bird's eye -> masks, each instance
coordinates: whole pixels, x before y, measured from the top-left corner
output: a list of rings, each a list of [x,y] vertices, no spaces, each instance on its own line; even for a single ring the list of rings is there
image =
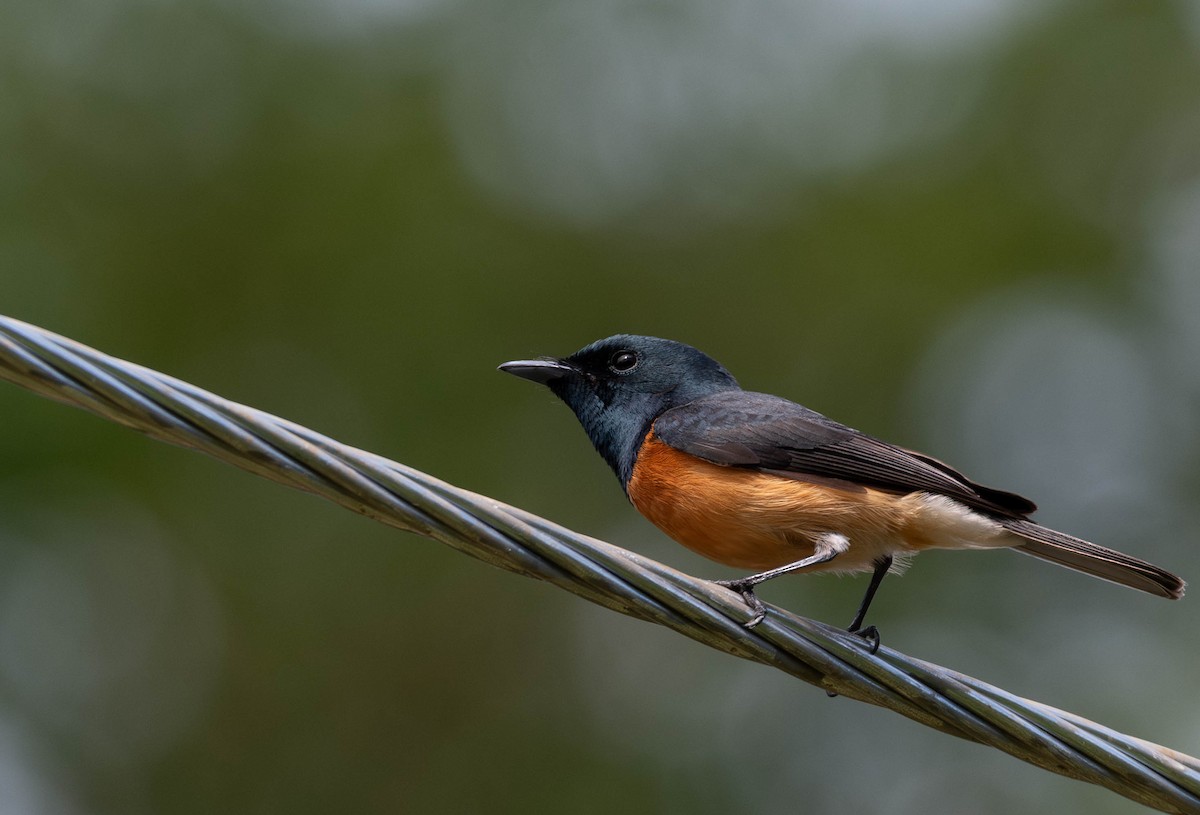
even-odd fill
[[[638,358],[635,353],[628,351],[619,351],[613,355],[608,365],[612,371],[623,374],[631,371],[638,365]]]

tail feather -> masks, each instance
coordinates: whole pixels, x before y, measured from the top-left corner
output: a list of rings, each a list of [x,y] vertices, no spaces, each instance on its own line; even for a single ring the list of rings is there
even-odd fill
[[[1011,532],[1027,541],[1016,547],[1017,551],[1103,579],[1166,598],[1178,599],[1184,595],[1185,582],[1179,577],[1156,566],[1124,554],[1042,526],[1024,519],[1004,519],[999,522]]]

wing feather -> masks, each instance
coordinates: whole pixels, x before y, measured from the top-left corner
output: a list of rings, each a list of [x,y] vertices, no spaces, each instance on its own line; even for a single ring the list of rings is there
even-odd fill
[[[790,477],[814,476],[905,493],[923,491],[950,496],[972,507],[1000,516],[1021,517],[1033,512],[1037,506],[1021,496],[979,485],[937,460],[870,437],[800,405],[775,396],[743,391],[727,391],[707,396],[663,413],[652,426],[656,437],[673,448],[717,464],[762,470]]]

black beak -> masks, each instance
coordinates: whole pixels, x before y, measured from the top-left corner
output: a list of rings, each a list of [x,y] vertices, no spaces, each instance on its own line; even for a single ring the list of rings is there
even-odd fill
[[[552,381],[577,373],[576,369],[570,365],[562,361],[554,359],[541,359],[537,360],[520,360],[503,363],[497,369],[528,380],[542,384],[548,384]]]

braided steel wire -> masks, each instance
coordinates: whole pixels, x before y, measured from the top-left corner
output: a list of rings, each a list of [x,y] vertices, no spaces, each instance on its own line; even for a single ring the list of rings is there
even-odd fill
[[[1105,787],[1131,799],[1168,813],[1200,814],[1200,760],[1110,729],[1076,715],[1014,695],[976,679],[883,647],[871,656],[863,640],[840,629],[773,607],[765,621],[750,631],[741,625],[751,614],[737,594],[611,544],[573,532],[530,513],[457,487],[378,455],[344,445],[310,429],[220,397],[167,375],[115,358],[27,323],[0,316],[0,377],[48,398],[79,407],[163,441],[197,450],[261,476],[316,495],[391,526],[431,538],[502,569],[543,580],[607,608],[664,626],[728,654],[769,665],[833,693],[887,708],[942,732],[988,745],[1048,770]]]

